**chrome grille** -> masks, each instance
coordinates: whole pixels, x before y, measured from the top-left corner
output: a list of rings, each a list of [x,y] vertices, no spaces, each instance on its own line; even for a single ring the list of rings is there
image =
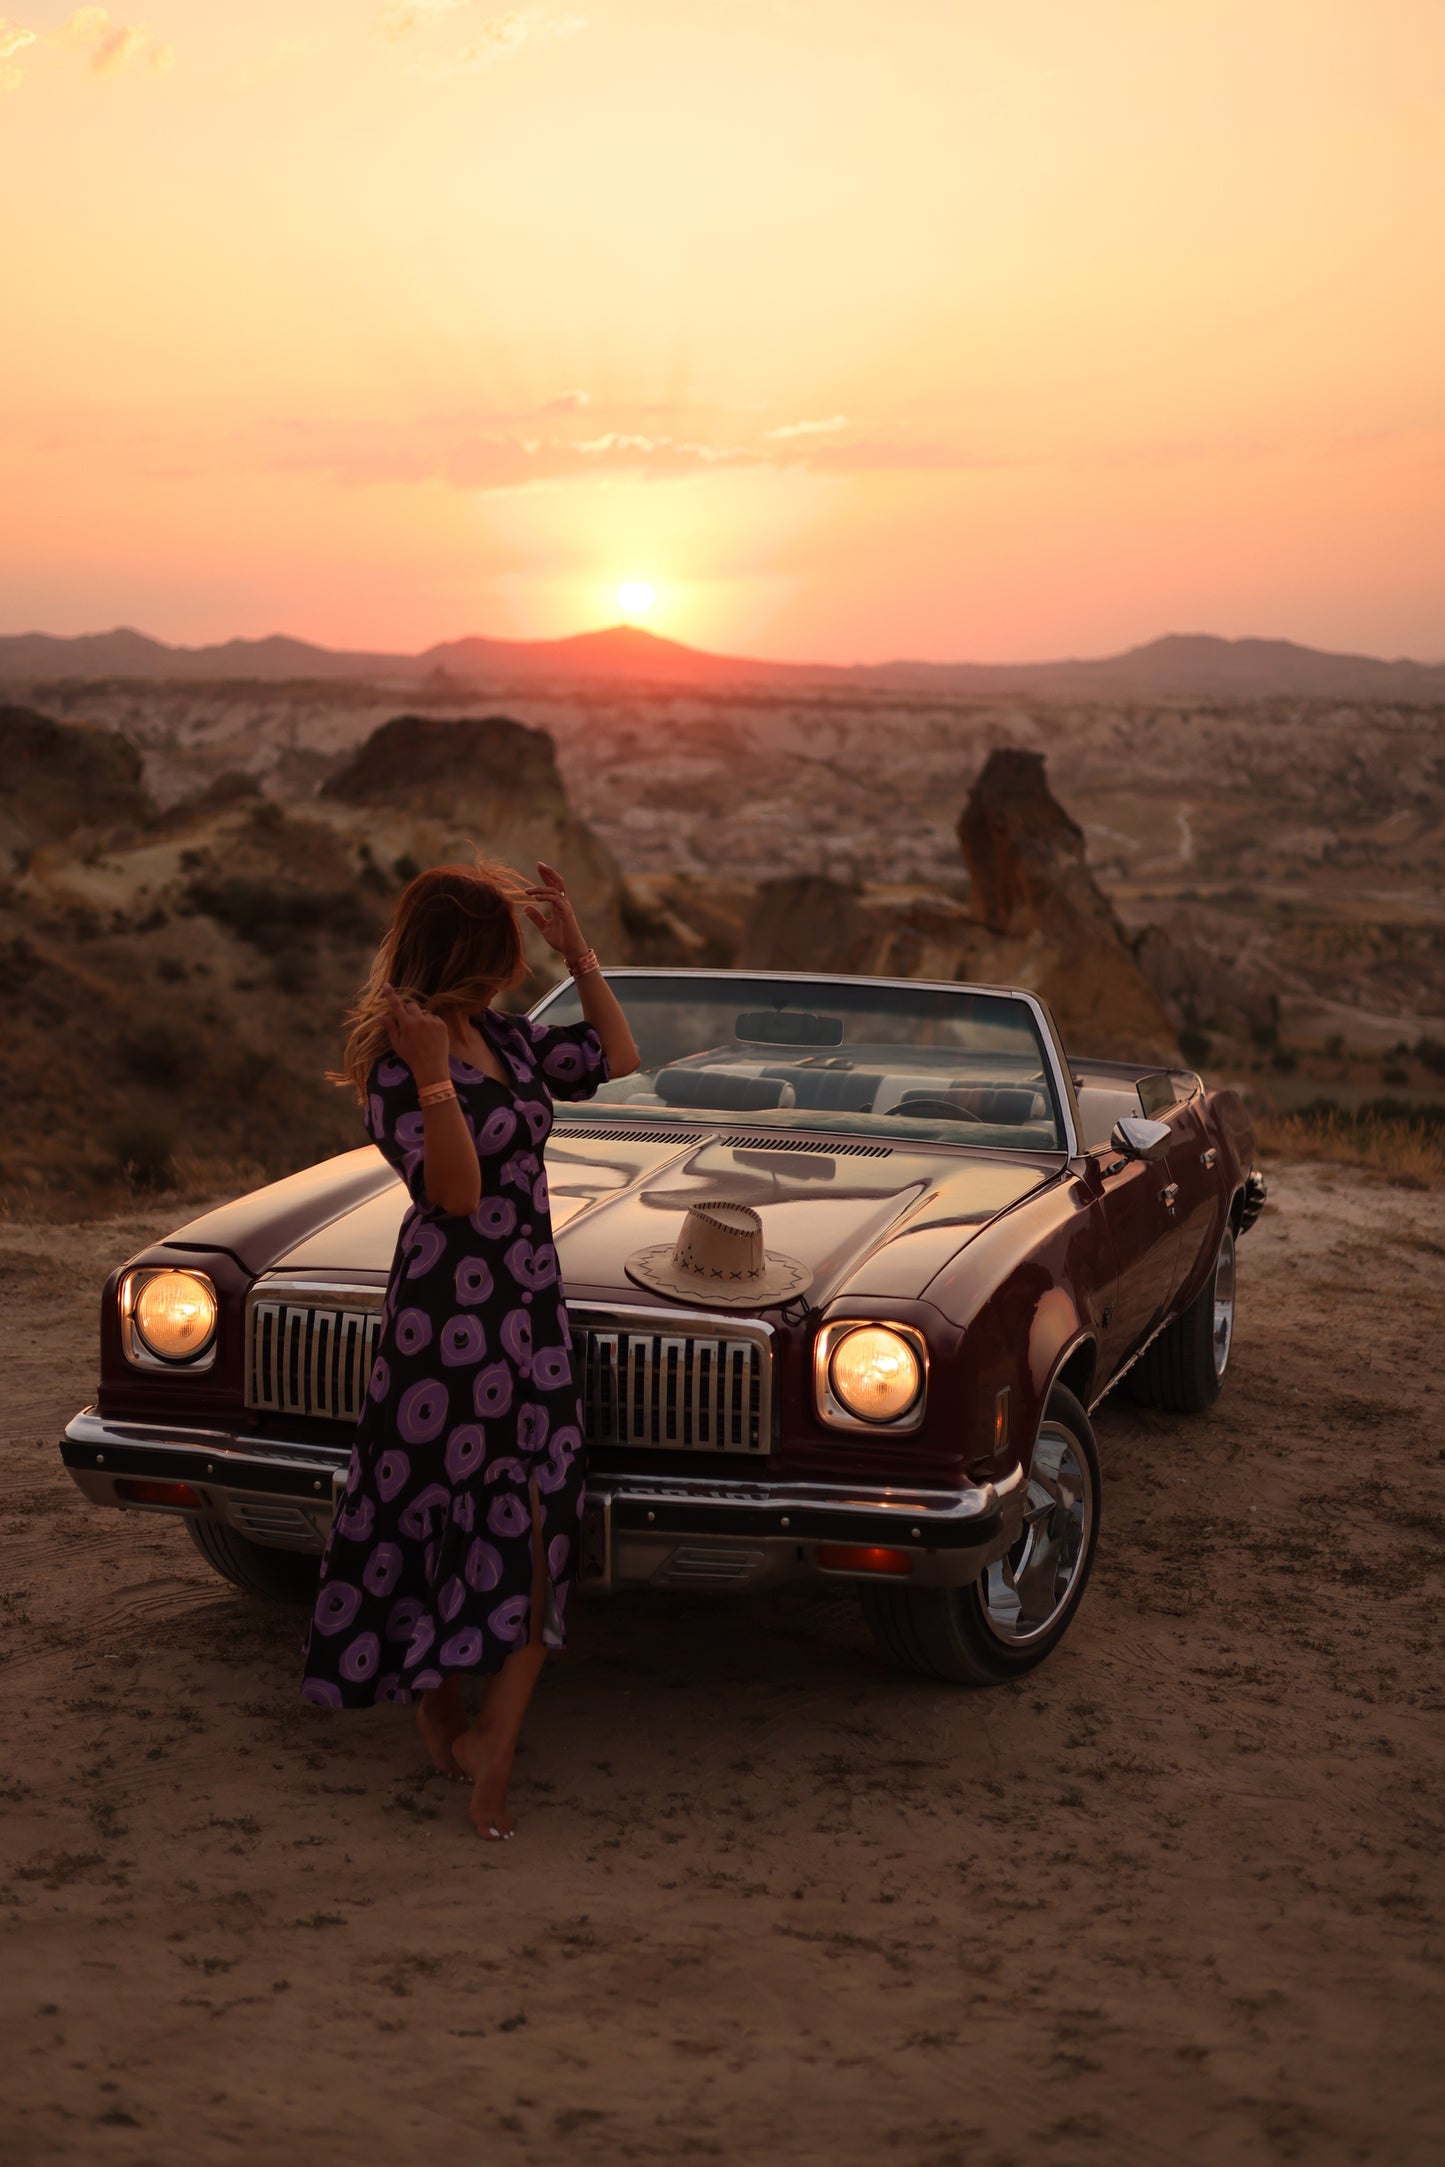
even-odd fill
[[[251,1303],[246,1399],[248,1408],[355,1422],[361,1412],[381,1326],[380,1312],[262,1298]]]
[[[700,1330],[693,1320],[676,1319],[672,1329],[651,1328],[652,1320],[590,1319],[573,1314],[573,1333],[578,1352],[585,1432],[589,1445],[715,1453],[765,1454],[769,1450],[772,1360],[770,1337],[765,1326],[712,1322],[713,1330]]]

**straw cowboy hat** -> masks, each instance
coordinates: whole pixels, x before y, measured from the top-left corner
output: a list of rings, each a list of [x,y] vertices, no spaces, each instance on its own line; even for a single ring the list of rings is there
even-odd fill
[[[626,1259],[625,1268],[631,1279],[655,1292],[728,1307],[766,1306],[795,1299],[811,1284],[812,1274],[798,1259],[766,1250],[760,1214],[750,1206],[727,1200],[703,1200],[690,1205],[675,1241],[641,1248]]]

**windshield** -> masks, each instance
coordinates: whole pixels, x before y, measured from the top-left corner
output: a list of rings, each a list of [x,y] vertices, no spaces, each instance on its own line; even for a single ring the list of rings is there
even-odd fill
[[[929,985],[893,985],[836,979],[617,970],[608,974],[642,1054],[641,1072],[603,1085],[588,1108],[567,1107],[566,1113],[692,1125],[745,1120],[748,1128],[825,1130],[901,1141],[914,1139],[1011,1149],[1060,1150],[1065,1141],[1054,1084],[1033,1008],[1019,996]],[[534,1020],[556,1025],[582,1020],[577,988],[569,983],[533,1010]]]

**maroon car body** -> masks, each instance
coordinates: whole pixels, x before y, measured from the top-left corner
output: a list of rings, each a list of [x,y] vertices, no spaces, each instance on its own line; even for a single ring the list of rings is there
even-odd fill
[[[1264,1202],[1244,1103],[1183,1069],[1068,1057],[1044,1005],[1027,992],[750,974],[613,973],[624,1006],[762,1000],[776,983],[792,1033],[825,1028],[801,1007],[926,997],[945,1018],[959,996],[1033,1034],[1038,1066],[1004,1091],[980,1054],[968,1076],[913,1090],[880,1081],[880,1063],[940,1062],[922,1025],[915,1054],[790,1050],[781,1064],[744,1039],[656,1061],[629,1098],[559,1111],[547,1155],[562,1271],[579,1343],[590,1460],[583,1577],[595,1586],[752,1587],[796,1573],[856,1580],[878,1637],[897,1659],[943,1676],[984,1683],[1028,1669],[1054,1646],[1078,1606],[1099,1532],[1099,1475],[1088,1411],[1129,1372],[1137,1395],[1185,1411],[1206,1408],[1223,1381],[1233,1329],[1234,1245]],[[205,1214],[113,1272],[102,1293],[100,1394],[67,1428],[61,1454],[93,1503],[182,1514],[212,1564],[257,1592],[304,1592],[313,1579],[366,1377],[405,1190],[371,1147],[344,1154]],[[805,1300],[739,1318],[651,1294],[625,1274],[627,1255],[675,1228],[685,1195],[752,1196],[772,1247],[802,1260],[813,1275]],[[848,1413],[829,1365],[851,1326],[882,1325],[913,1350],[921,1374],[914,1402],[884,1424]],[[158,1358],[135,1328],[136,1290],[167,1270],[196,1274],[215,1290],[216,1328],[198,1356]],[[554,1021],[572,1016],[565,988],[533,1012]],[[995,1117],[1028,1101],[1033,1123]]]

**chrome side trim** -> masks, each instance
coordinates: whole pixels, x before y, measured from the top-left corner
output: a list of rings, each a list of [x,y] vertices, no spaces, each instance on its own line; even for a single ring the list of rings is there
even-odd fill
[[[1162,1332],[1174,1321],[1176,1313],[1170,1312],[1153,1330],[1134,1353],[1113,1375],[1104,1387],[1089,1404],[1088,1413],[1092,1413],[1142,1358]]]

